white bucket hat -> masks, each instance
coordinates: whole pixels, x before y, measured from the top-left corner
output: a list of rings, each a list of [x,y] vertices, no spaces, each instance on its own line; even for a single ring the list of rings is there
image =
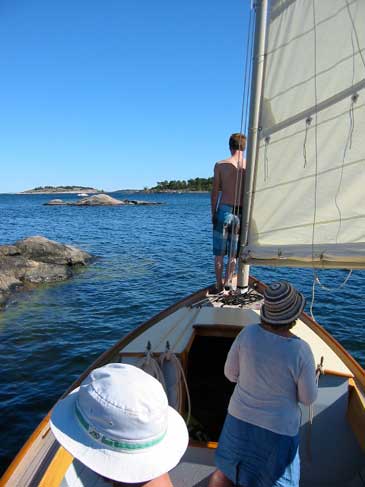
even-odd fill
[[[138,368],[128,364],[110,364],[103,367],[93,370],[80,386],[56,404],[51,416],[50,424],[55,437],[66,450],[92,470],[105,477],[121,482],[134,483],[147,481],[160,476],[175,467],[186,450],[188,442],[188,432],[184,421],[180,414],[168,405],[168,401],[162,386],[157,380]]]

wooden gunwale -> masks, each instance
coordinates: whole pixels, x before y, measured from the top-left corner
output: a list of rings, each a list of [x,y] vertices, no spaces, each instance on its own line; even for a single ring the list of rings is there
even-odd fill
[[[365,400],[364,396],[353,379],[349,379],[349,399],[347,413],[347,418],[354,434],[361,448],[365,453],[365,438],[363,433],[365,429]]]
[[[0,480],[0,487],[5,486],[8,481],[14,473],[16,469],[31,447],[36,439],[41,435],[44,429],[47,425],[49,421],[51,412],[50,411],[33,432],[16,456]],[[48,433],[50,429],[47,429],[43,436],[45,437]]]

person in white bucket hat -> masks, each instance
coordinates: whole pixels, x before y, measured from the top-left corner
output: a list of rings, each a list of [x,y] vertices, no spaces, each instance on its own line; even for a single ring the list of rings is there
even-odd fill
[[[93,370],[80,386],[63,399],[58,402],[52,411],[50,423],[52,431],[59,442],[65,449],[86,466],[103,477],[122,483],[147,486],[172,486],[168,472],[177,465],[188,445],[188,432],[184,421],[180,414],[168,405],[168,400],[161,384],[154,378],[135,366],[113,363]]]

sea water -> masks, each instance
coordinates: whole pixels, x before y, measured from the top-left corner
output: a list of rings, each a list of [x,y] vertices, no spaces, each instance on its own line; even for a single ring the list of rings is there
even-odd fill
[[[60,242],[77,246],[97,257],[94,263],[80,271],[69,281],[41,286],[29,292],[19,292],[14,295],[4,311],[0,311],[0,356],[1,360],[0,391],[1,415],[0,472],[4,470],[30,434],[58,398],[97,356],[134,328],[176,301],[214,282],[209,195],[205,194],[113,194],[114,197],[154,201],[164,204],[155,206],[89,207],[57,206],[43,206],[55,195],[0,195],[0,244],[9,244],[27,236],[40,235]],[[341,271],[320,271],[319,278],[328,291],[317,286],[313,311],[315,317],[364,367],[365,363],[365,272],[354,271],[345,287],[340,288],[348,273]],[[309,269],[254,268],[252,274],[266,282],[284,278],[294,283],[310,301],[312,294],[313,272]],[[78,199],[76,195],[61,195],[64,200]]]

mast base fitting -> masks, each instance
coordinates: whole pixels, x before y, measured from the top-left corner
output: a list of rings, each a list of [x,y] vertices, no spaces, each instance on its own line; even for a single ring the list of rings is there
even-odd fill
[[[241,286],[237,286],[236,292],[238,293],[236,294],[246,294],[248,292],[249,288],[249,286],[245,286],[239,287]]]

